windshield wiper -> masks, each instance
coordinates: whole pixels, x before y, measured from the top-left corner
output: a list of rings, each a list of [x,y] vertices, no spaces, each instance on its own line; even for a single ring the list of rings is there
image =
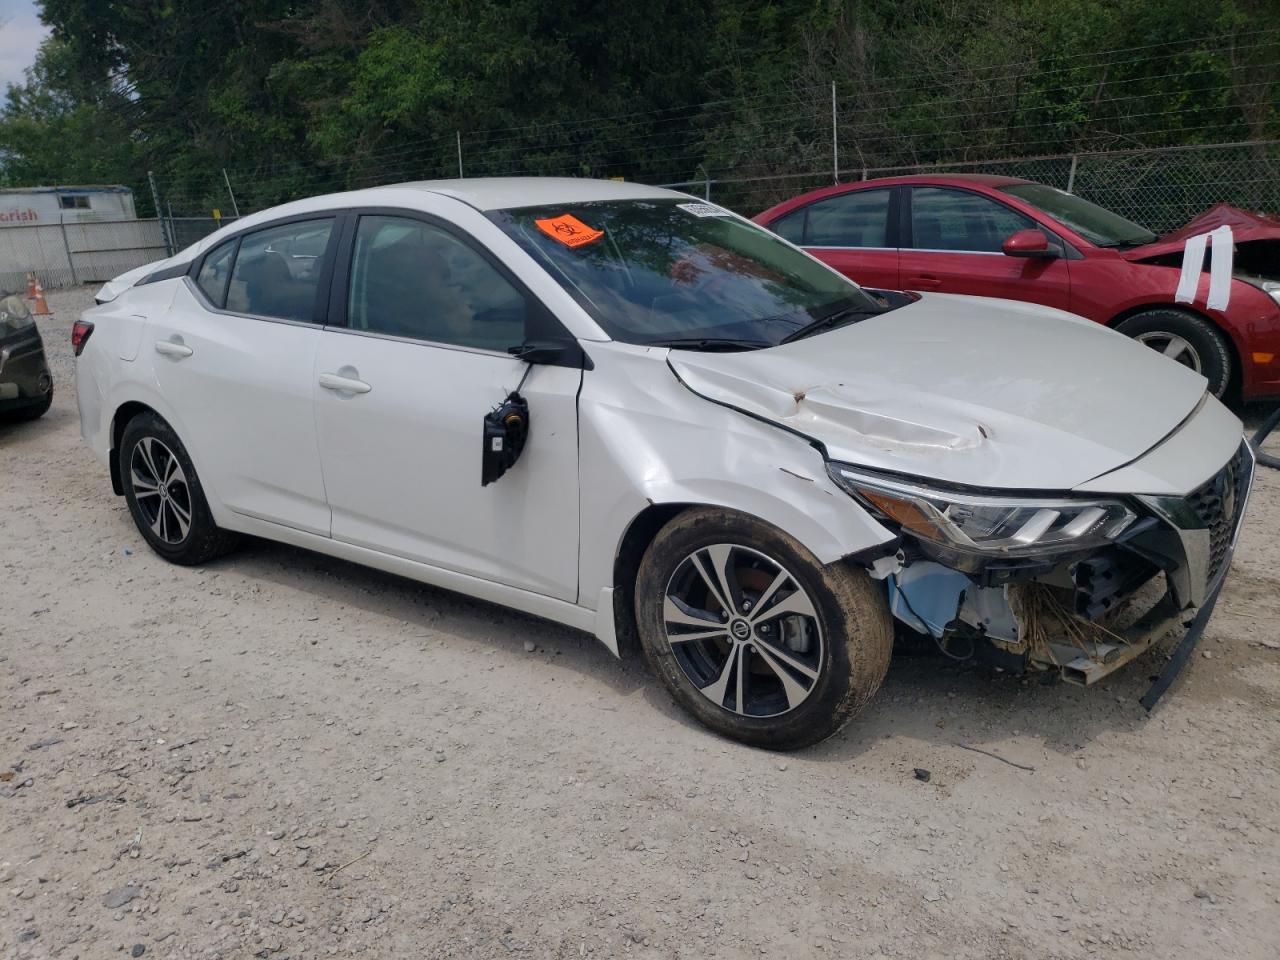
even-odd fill
[[[694,337],[674,338],[643,342],[641,345],[682,349],[713,351],[742,351],[766,348],[774,345],[769,341],[746,339]]]
[[[780,340],[778,344],[784,344],[808,337],[817,333],[876,315],[885,311],[877,308],[854,305],[834,312],[823,317],[814,320],[789,333]]]
[[[1144,236],[1130,238],[1118,239],[1104,243],[1098,243],[1094,245],[1103,248],[1110,248],[1133,247],[1145,245],[1153,242],[1159,238],[1154,234],[1148,234]]]

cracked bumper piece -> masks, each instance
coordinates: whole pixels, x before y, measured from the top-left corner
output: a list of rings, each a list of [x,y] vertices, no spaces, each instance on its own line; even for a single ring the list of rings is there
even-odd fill
[[[1114,546],[1052,566],[1029,567],[1020,575],[993,574],[994,568],[961,571],[927,556],[916,559],[887,579],[891,612],[910,627],[935,637],[947,652],[994,650],[1000,662],[1032,670],[1057,670],[1066,681],[1089,686],[1133,661],[1175,630],[1185,630],[1167,666],[1140,701],[1149,711],[1173,682],[1203,634],[1227,574],[1243,520],[1255,468],[1255,457],[1247,444],[1242,444],[1233,458],[1207,482],[1184,498],[1133,498],[1144,518]]]

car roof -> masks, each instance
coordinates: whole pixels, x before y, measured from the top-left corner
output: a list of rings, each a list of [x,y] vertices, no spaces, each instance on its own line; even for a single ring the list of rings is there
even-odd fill
[[[449,196],[482,211],[538,206],[614,200],[672,198],[683,198],[687,195],[668,189],[624,181],[561,177],[493,177],[420,181],[370,189],[362,192],[364,198],[376,195],[380,191],[414,189]]]
[[[756,222],[767,223],[786,213],[827,197],[869,188],[908,185],[968,187],[976,186],[997,188],[1010,185],[1035,182],[1024,179],[1000,175],[965,173],[936,173],[932,174],[916,174],[863,180],[839,184],[814,190],[788,199],[762,212],[755,217]]]

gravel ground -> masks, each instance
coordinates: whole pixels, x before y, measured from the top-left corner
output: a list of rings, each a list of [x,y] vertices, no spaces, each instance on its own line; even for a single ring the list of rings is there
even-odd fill
[[[67,331],[90,292],[52,294],[56,317],[41,321],[57,380],[55,407],[38,423],[0,428],[0,957],[617,957],[1070,958],[1092,956],[1275,958],[1280,936],[1278,759],[1280,475],[1261,475],[1234,570],[1201,649],[1174,690],[1149,718],[1135,702],[1164,655],[1154,653],[1099,687],[1048,686],[931,657],[897,658],[879,698],[839,736],[818,748],[783,757],[716,740],[678,712],[637,661],[617,662],[593,638],[465,598],[303,551],[257,542],[202,570],[169,566],[149,551],[79,436]]]

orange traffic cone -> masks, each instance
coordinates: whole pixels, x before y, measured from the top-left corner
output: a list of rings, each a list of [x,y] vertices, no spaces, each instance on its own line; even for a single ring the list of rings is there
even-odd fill
[[[38,316],[48,316],[52,315],[44,296],[44,292],[40,283],[37,280],[34,285],[34,298],[35,302],[34,306],[33,315]]]
[[[29,272],[27,276],[27,290],[25,296],[26,299],[34,299],[36,295],[37,282],[34,274]]]

